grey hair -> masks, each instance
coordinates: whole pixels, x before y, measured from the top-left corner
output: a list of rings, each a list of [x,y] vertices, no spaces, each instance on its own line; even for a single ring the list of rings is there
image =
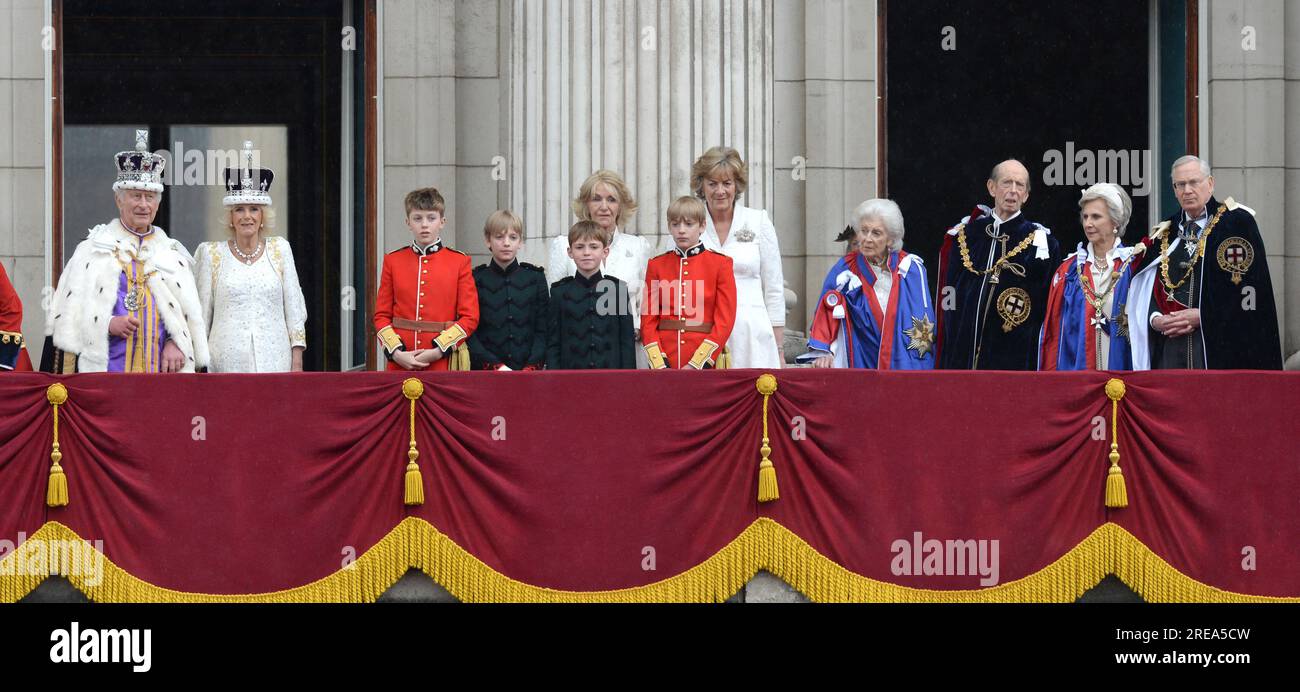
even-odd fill
[[[1084,190],[1079,201],[1080,210],[1087,203],[1094,200],[1101,200],[1105,202],[1111,219],[1116,225],[1118,237],[1123,237],[1132,213],[1132,203],[1130,198],[1121,186],[1110,183],[1097,183]]]
[[[1206,177],[1212,177],[1211,167],[1207,161],[1195,155],[1186,155],[1177,159],[1170,168],[1171,179],[1174,171],[1179,167],[1192,162],[1198,163],[1201,173]]]
[[[880,221],[885,227],[889,240],[889,247],[891,251],[898,251],[902,249],[905,232],[904,219],[899,207],[893,200],[881,198],[874,198],[865,201],[856,207],[851,216],[852,225],[856,231],[865,219],[875,219]]]

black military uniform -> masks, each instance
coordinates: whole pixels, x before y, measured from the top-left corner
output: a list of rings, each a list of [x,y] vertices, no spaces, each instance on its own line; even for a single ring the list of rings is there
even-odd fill
[[[579,274],[562,279],[552,285],[549,309],[547,364],[549,369],[636,369],[635,336],[626,282],[597,272],[590,279]]]
[[[472,368],[476,370],[495,370],[504,365],[513,370],[540,369],[545,361],[548,295],[545,277],[542,268],[515,260],[504,269],[494,260],[473,269],[473,276],[478,294],[480,323],[468,340]]]

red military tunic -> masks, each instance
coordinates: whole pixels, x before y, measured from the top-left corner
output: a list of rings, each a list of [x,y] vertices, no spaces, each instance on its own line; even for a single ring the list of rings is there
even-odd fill
[[[376,333],[389,358],[388,370],[405,370],[391,358],[399,350],[415,351],[437,347],[449,356],[477,327],[479,317],[477,292],[472,274],[471,260],[468,255],[444,246],[440,240],[422,252],[415,244],[387,254],[384,258],[374,317]],[[428,370],[449,370],[449,358],[445,357],[431,364]]]
[[[699,369],[714,364],[722,346],[727,342],[735,322],[737,297],[732,258],[706,248],[701,243],[688,250],[674,249],[650,260],[647,268],[642,320],[642,339],[652,368],[682,368],[690,366]]]
[[[21,300],[12,285],[2,265],[0,265],[0,372],[12,370],[29,371],[33,369],[26,349],[22,329],[23,310]]]

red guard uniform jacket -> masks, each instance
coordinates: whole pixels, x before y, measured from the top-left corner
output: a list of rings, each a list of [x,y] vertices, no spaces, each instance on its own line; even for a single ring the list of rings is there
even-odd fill
[[[437,347],[447,355],[472,334],[479,321],[477,290],[472,275],[471,259],[468,255],[444,246],[440,240],[423,251],[413,245],[389,253],[384,258],[374,317],[376,333],[389,359],[388,370],[403,370],[391,357],[399,350],[413,351]],[[442,324],[436,329],[414,329],[402,324],[411,322]],[[432,364],[427,370],[449,370],[449,358],[442,358]]]
[[[735,279],[732,258],[707,249],[701,243],[688,250],[675,249],[652,259],[647,267],[642,320],[642,339],[651,368],[682,368],[690,366],[699,369],[714,365],[734,326],[737,303]]]
[[[0,264],[0,372],[11,371],[29,371],[33,369],[25,347],[25,342],[22,332],[23,310],[21,300],[9,280],[4,268]]]

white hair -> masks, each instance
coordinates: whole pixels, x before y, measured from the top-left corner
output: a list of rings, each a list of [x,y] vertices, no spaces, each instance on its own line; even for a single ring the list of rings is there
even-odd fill
[[[1206,177],[1212,176],[1210,164],[1205,160],[1195,155],[1186,155],[1177,159],[1171,167],[1171,179],[1174,172],[1177,168],[1192,162],[1198,163],[1201,173]]]
[[[851,216],[852,224],[855,230],[861,227],[862,222],[867,219],[876,219],[884,225],[889,239],[889,247],[891,251],[897,251],[902,249],[905,232],[904,221],[900,208],[893,200],[881,198],[875,198],[864,201],[856,207]]]
[[[1111,219],[1116,226],[1118,236],[1122,238],[1132,213],[1132,204],[1128,195],[1121,186],[1110,183],[1097,183],[1084,190],[1079,203],[1080,210],[1090,201],[1101,200],[1105,202]]]
[[[142,192],[154,194],[156,200],[157,199],[161,200],[162,192],[153,190],[142,189],[142,188],[115,187],[113,190],[114,199],[119,201],[125,198],[128,193],[135,192]]]

